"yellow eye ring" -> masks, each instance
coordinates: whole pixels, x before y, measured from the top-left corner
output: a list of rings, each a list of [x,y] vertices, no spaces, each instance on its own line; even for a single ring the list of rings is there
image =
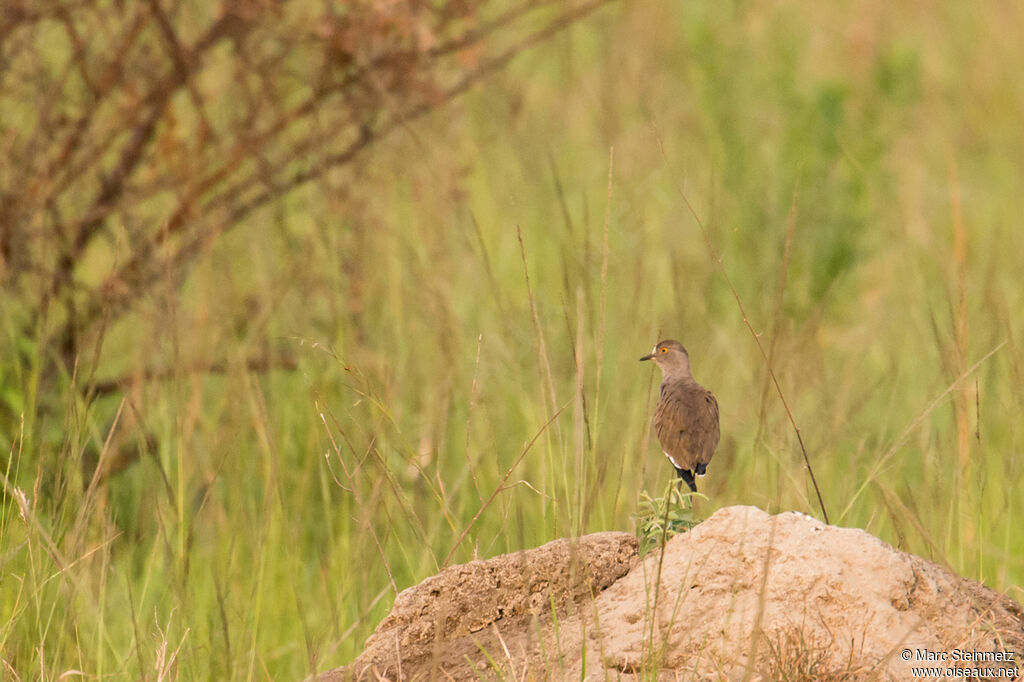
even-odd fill
[[[659,349],[661,353],[665,353],[667,352],[667,348],[665,347],[661,347],[663,348]]]

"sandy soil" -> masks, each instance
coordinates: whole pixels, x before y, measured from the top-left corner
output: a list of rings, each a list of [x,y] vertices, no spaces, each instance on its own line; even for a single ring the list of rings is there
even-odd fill
[[[832,527],[797,512],[772,516],[754,507],[723,508],[690,532],[673,538],[665,549],[637,558],[635,537],[624,533],[600,533],[449,568],[398,595],[393,609],[368,640],[364,652],[349,665],[320,675],[319,680],[479,679],[630,679],[646,670],[663,680],[912,679],[911,667],[1024,668],[1024,611],[1018,603],[935,563],[898,551],[863,530]]]

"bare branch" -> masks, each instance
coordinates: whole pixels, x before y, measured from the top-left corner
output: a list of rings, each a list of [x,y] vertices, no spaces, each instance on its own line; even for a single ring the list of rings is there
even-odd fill
[[[211,20],[201,0],[180,0],[170,9],[165,1],[147,0],[143,3],[51,3],[38,8],[17,2],[0,17],[0,58],[11,65],[0,76],[9,87],[0,90],[0,109],[19,112],[0,121],[0,283],[24,302],[31,325],[56,305],[60,324],[52,337],[69,367],[83,341],[119,320],[161,282],[182,283],[206,245],[297,188],[322,180],[330,171],[347,166],[387,136],[448,103],[528,49],[553,36],[612,0],[524,0],[509,8],[487,0],[442,4],[411,0],[392,3],[352,0],[341,10],[331,4],[226,2]],[[79,283],[83,262],[94,247],[115,256],[94,288]],[[66,44],[56,51],[42,45],[53,37],[53,26],[61,27]]]

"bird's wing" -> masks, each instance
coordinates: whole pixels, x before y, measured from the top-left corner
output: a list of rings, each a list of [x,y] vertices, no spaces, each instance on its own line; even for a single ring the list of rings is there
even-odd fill
[[[695,418],[695,422],[700,423],[700,428],[696,430],[701,436],[697,445],[698,461],[706,465],[710,461],[720,439],[719,408],[716,398],[710,391],[702,388],[703,394],[698,402]]]
[[[677,384],[664,387],[655,415],[655,430],[662,448],[678,468],[692,471],[700,459],[700,443],[704,438],[701,432],[706,420],[701,417],[697,398],[703,398],[692,391],[697,386]]]

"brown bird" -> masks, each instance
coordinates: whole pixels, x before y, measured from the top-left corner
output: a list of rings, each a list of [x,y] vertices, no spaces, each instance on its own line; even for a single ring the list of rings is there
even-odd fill
[[[674,340],[665,340],[658,343],[650,354],[640,358],[641,361],[652,360],[662,370],[662,381],[654,421],[655,431],[665,454],[676,470],[678,475],[693,492],[697,491],[694,475],[704,475],[720,437],[718,403],[713,394],[694,380],[691,372],[689,356],[682,344]]]

